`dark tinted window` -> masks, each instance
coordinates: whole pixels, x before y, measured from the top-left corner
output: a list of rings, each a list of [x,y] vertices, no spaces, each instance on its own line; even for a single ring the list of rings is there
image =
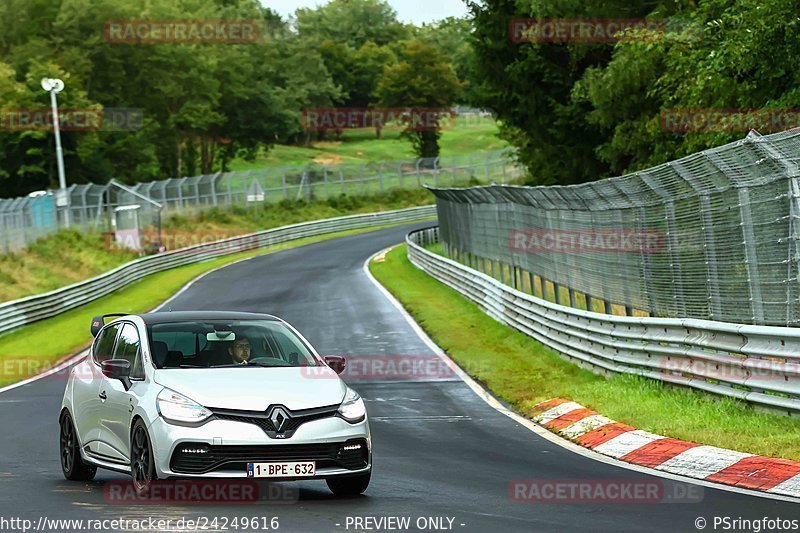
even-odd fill
[[[152,342],[165,343],[168,352],[163,362],[155,361],[157,368],[176,368],[185,365],[195,367],[209,367],[234,364],[234,355],[239,356],[238,352],[231,353],[233,345],[237,343],[245,343],[250,345],[250,351],[245,355],[245,360],[261,366],[315,366],[319,363],[298,336],[281,322],[268,320],[229,320],[223,321],[209,320],[159,323],[148,325],[148,333]]]
[[[122,327],[114,353],[114,359],[124,359],[129,361],[131,365],[131,378],[144,378],[143,366],[141,360],[140,339],[136,328],[133,324],[127,323]]]
[[[111,358],[115,340],[120,326],[116,324],[107,327],[101,331],[93,346],[93,354],[94,360],[98,363]]]

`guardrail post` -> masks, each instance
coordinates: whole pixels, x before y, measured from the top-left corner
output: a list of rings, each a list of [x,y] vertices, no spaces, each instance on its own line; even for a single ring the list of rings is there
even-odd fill
[[[397,166],[398,176],[398,188],[403,188],[403,176],[402,163],[398,162]]]
[[[794,312],[797,307],[797,303],[796,299],[793,295],[797,289],[797,282],[800,282],[800,252],[798,249],[798,242],[800,239],[800,232],[798,226],[800,222],[800,184],[796,175],[789,180],[790,222],[790,228],[789,237],[791,241],[788,253],[787,278],[786,289],[786,325],[795,325],[795,320]],[[792,284],[793,277],[795,278]]]
[[[648,302],[648,311],[651,316],[656,316],[656,306],[654,302],[654,297],[656,293],[653,284],[653,276],[652,259],[649,254],[646,253],[642,255],[643,280],[645,285],[645,291]],[[646,220],[646,210],[641,206],[638,210],[639,216],[639,229],[645,229],[644,224]]]
[[[593,307],[592,302],[593,304],[593,299],[591,295],[587,293],[584,293],[585,297],[586,309],[588,311],[593,311]]]
[[[704,241],[704,251],[707,267],[708,265],[707,280],[709,290],[710,308],[710,319],[722,319],[722,314],[720,294],[719,279],[715,246],[715,238],[713,230],[713,221],[711,217],[711,208],[709,196],[705,193],[699,197],[700,203],[700,212],[701,216]]]
[[[576,301],[575,292],[570,286],[568,289],[570,307],[575,308],[577,308]]]
[[[611,302],[607,300],[603,300],[604,306],[604,310],[606,314],[613,314],[613,310]]]
[[[210,181],[210,187],[212,199],[212,203],[214,206],[218,206],[218,200],[216,190],[216,181],[218,177],[222,175],[222,172],[220,172],[215,175],[213,175]]]
[[[554,295],[554,299],[555,303],[561,305],[560,288],[559,284],[554,281],[553,280]]]
[[[668,232],[667,236],[672,274],[673,281],[672,285],[673,291],[673,299],[678,317],[686,317],[686,310],[683,296],[684,286],[682,278],[681,262],[678,253],[679,244],[678,239],[674,203],[671,199],[665,202],[665,209]]]
[[[745,261],[745,265],[748,276],[748,284],[750,296],[751,310],[752,318],[755,324],[764,324],[764,315],[757,255],[755,244],[755,238],[753,230],[750,204],[749,191],[747,187],[738,188],[739,204],[741,219],[741,223],[744,241]]]

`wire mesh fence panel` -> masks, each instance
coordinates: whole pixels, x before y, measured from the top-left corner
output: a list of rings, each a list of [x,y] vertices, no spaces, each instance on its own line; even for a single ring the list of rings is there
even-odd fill
[[[432,189],[437,199],[442,244],[455,255],[496,263],[510,285],[529,275],[552,292],[562,286],[573,302],[577,292],[582,300],[597,300],[608,313],[617,306],[626,313],[640,312],[663,317],[700,318],[748,324],[797,325],[800,321],[798,282],[798,239],[800,235],[800,131],[791,131],[763,137],[754,131],[742,140],[625,176],[572,186],[528,187],[497,185],[455,189],[444,186]],[[502,175],[502,169],[494,168],[490,175]]]
[[[432,158],[411,160],[330,165],[318,163],[176,178],[136,184],[129,187],[132,192],[116,190],[109,196],[109,185],[85,184],[68,187],[68,202],[60,206],[57,201],[57,191],[41,191],[24,198],[0,199],[0,253],[12,252],[23,248],[38,239],[68,226],[84,230],[108,230],[116,208],[141,204],[141,196],[161,205],[162,215],[192,211],[219,206],[253,206],[278,203],[283,200],[323,200],[343,195],[354,196],[373,194],[399,188],[410,189],[420,187],[425,184],[455,186],[469,185],[473,179],[485,183],[518,177],[523,173],[511,160],[507,149],[439,160]],[[496,171],[501,168],[512,170],[507,173]]]

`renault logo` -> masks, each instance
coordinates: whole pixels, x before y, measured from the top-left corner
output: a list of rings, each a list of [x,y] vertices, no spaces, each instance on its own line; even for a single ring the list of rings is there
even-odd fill
[[[281,431],[288,420],[289,420],[290,416],[284,408],[280,407],[275,407],[270,414],[269,418],[277,432]]]

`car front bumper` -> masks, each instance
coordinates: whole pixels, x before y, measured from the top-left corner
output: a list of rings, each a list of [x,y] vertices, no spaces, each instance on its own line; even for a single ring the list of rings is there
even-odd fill
[[[371,439],[368,420],[353,424],[334,416],[303,423],[288,439],[270,438],[262,429],[251,423],[215,419],[195,428],[171,424],[159,416],[148,427],[157,475],[160,479],[177,478],[247,478],[246,462],[288,462],[314,460],[317,465],[315,477],[296,478],[269,478],[275,481],[298,479],[320,479],[366,473],[371,469],[372,458]],[[352,451],[345,452],[341,448],[346,444]],[[360,444],[362,448],[352,450],[355,444]]]

